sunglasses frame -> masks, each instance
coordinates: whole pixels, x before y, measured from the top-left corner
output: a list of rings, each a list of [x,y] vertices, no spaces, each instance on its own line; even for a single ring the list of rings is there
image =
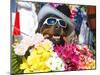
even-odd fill
[[[62,24],[61,26],[60,20],[64,21],[61,19],[60,19],[53,17],[49,17],[44,21],[43,25],[46,24],[50,25],[54,25],[58,23],[59,25],[60,26],[64,28],[68,27],[66,26],[68,25],[63,26]],[[49,19],[56,19],[56,22],[54,24],[50,24],[46,21]],[[66,23],[65,22],[65,24],[66,24]]]

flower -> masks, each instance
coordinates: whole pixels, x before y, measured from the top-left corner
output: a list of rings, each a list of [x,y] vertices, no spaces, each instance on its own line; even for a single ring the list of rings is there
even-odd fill
[[[32,36],[27,36],[22,39],[19,45],[18,44],[14,50],[16,55],[20,55],[21,56],[25,55],[25,54],[29,47],[35,45],[35,46],[42,42],[44,39],[43,35],[38,33],[36,34],[35,34],[31,37]]]
[[[80,63],[79,68],[80,69],[84,69],[82,70],[87,69],[95,69],[96,66],[95,61],[93,58],[83,55],[81,55],[80,58],[79,65]]]
[[[46,65],[46,61],[49,59],[53,52],[52,47],[53,47],[51,42],[48,40],[44,40],[44,41],[40,43],[36,46],[34,47],[30,50],[30,54],[27,58],[25,62],[24,62],[19,66],[22,68],[19,68],[24,70],[24,72],[32,72],[30,73],[35,72],[47,72],[52,70]],[[24,67],[26,68],[23,68]]]
[[[29,37],[24,37],[22,41],[16,46],[14,50],[17,55],[23,56],[22,61],[23,61],[20,65],[20,69],[24,70],[24,73],[41,72],[58,71],[63,71],[67,70],[70,71],[74,70],[89,69],[95,69],[95,60],[93,58],[93,54],[91,50],[89,50],[89,48],[85,45],[68,44],[64,44],[63,46],[61,45],[57,45],[53,46],[55,45],[49,40],[44,38],[42,34],[36,33],[36,34],[30,37],[28,36]],[[26,53],[26,52],[30,46],[32,47],[29,51],[30,54],[25,58],[24,56]]]
[[[93,58],[93,54],[91,50],[89,50],[89,49],[86,45],[82,45],[70,44],[66,44],[63,46],[59,45],[55,45],[54,50],[56,53],[57,51],[58,56],[64,61],[65,65],[65,70],[76,70],[87,69],[91,69],[95,67],[94,61],[95,61]]]
[[[54,46],[52,42],[47,39],[45,39],[42,43],[42,45],[44,48],[50,50],[48,51],[53,51],[53,46]]]
[[[82,69],[84,70],[85,69],[91,69],[95,68],[95,61],[94,63],[95,60],[93,58],[93,52],[90,50],[89,49],[86,45],[77,45],[77,47],[76,51],[77,51],[79,55],[79,60],[80,58],[79,63],[79,67],[77,68]]]
[[[32,41],[35,46],[38,44],[40,44],[44,39],[43,35],[39,33],[36,33],[36,34],[32,36]]]
[[[93,57],[93,52],[90,50],[89,49],[86,45],[82,45],[81,47],[81,45],[77,45],[76,49],[77,48],[76,50],[79,52],[80,55],[85,55],[89,57]]]
[[[31,37],[29,36],[25,37],[24,37],[19,44],[19,45],[16,46],[14,50],[16,55],[20,55],[21,56],[25,55],[26,51],[28,50],[29,46],[32,46],[32,42],[33,42]]]
[[[64,66],[65,66],[64,62],[60,59],[56,53],[54,52],[50,58],[48,59],[46,63],[49,68],[53,71],[64,71],[65,70]]]
[[[95,69],[96,68],[96,64],[95,60],[90,59],[93,61],[91,61],[86,63],[85,65],[85,69]]]
[[[19,44],[14,50],[16,55],[22,56],[25,55],[26,52],[28,48],[29,47],[25,44]]]
[[[79,56],[76,52],[75,54],[76,46],[77,45],[71,44],[66,44],[63,46],[59,45],[61,46],[56,45],[54,48],[54,49],[60,57],[64,62],[66,64],[65,67],[66,70],[74,70],[78,69],[78,66],[79,62],[78,64],[79,60]]]
[[[30,67],[27,63],[27,61],[25,57],[22,58],[23,63],[20,65],[20,69],[25,69],[24,72],[25,73],[31,73],[31,71]]]

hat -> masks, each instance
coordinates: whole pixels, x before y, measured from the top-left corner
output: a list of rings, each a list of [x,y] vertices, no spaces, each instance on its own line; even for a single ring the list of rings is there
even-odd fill
[[[62,5],[55,7],[53,5],[49,4],[45,4],[40,10],[38,14],[38,21],[41,22],[41,21],[46,15],[51,14],[55,15],[59,17],[64,20],[67,25],[68,23],[68,27],[69,26],[67,31],[68,31],[69,34],[74,31],[75,26],[74,28],[74,22],[71,22],[73,21],[69,18],[70,16],[70,10],[67,9],[69,9],[68,6],[64,5]],[[41,25],[40,26],[41,28]]]

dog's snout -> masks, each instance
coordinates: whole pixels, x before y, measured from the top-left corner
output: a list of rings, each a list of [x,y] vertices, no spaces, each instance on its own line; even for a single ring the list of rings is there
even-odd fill
[[[55,25],[55,28],[58,29],[61,27],[59,25]]]

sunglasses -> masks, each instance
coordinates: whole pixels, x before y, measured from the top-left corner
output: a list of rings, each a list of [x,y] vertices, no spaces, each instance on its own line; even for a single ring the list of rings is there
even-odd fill
[[[59,19],[54,17],[50,17],[46,19],[43,24],[52,25],[56,25],[58,22],[58,26],[59,25],[64,28],[68,27],[67,26],[65,22],[61,19]]]

